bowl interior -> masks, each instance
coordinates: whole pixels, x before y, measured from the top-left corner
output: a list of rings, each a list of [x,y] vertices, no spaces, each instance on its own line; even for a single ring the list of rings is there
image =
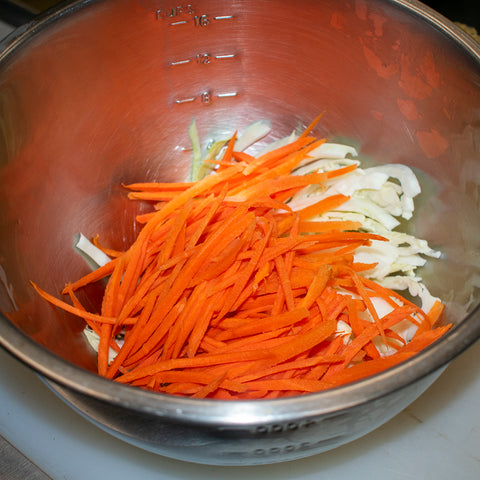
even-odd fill
[[[417,2],[332,0],[316,1],[199,1],[193,6],[173,7],[165,2],[152,0],[76,2],[58,14],[49,14],[24,34],[7,44],[0,65],[0,307],[5,317],[33,340],[71,363],[95,371],[95,357],[82,335],[83,321],[50,307],[37,297],[30,285],[31,280],[52,294],[90,269],[72,249],[75,234],[98,235],[112,248],[125,248],[139,229],[133,218],[143,207],[126,199],[122,182],[183,180],[188,173],[191,157],[188,127],[193,117],[205,142],[218,133],[232,133],[261,118],[271,119],[274,133],[269,141],[308,123],[323,110],[327,111],[315,134],[357,145],[366,163],[404,163],[416,169],[424,191],[409,229],[443,252],[441,260],[432,260],[422,273],[432,293],[447,301],[445,321],[460,325],[478,304],[480,280],[480,88],[479,49],[458,31],[439,25],[440,20],[423,9],[419,15]],[[99,301],[101,288],[91,287],[85,296],[92,306]]]

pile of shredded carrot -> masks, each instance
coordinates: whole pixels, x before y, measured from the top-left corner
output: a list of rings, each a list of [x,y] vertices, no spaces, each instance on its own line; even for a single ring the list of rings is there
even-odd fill
[[[320,184],[330,178],[347,174],[355,165],[328,172],[299,176],[291,173],[322,141],[311,136],[314,121],[296,141],[257,157],[234,150],[235,134],[229,142],[215,172],[196,182],[174,183],[143,183],[128,185],[130,199],[152,202],[152,212],[136,217],[143,227],[134,242],[124,253],[100,247],[112,258],[108,263],[65,287],[62,293],[71,301],[64,301],[33,285],[43,297],[54,305],[82,318],[100,338],[98,350],[98,374],[115,381],[165,393],[201,398],[232,399],[258,399],[300,394],[332,388],[378,373],[411,357],[444,334],[450,326],[435,327],[444,305],[438,300],[428,313],[393,291],[385,288],[361,275],[373,265],[356,263],[353,254],[358,247],[384,238],[378,235],[362,232],[358,223],[349,221],[316,221],[311,218],[345,202],[349,197],[335,195],[297,212],[290,210],[287,200],[309,184]],[[106,285],[100,313],[88,312],[74,293],[89,284],[105,280]],[[413,339],[408,343],[391,328],[407,319],[418,327]],[[380,318],[372,302],[373,296],[383,298],[393,310]],[[396,351],[388,356],[381,356],[374,343],[379,338]],[[125,336],[121,346],[115,339],[120,332]],[[117,353],[109,362],[110,348]],[[348,335],[340,325],[350,326]]]

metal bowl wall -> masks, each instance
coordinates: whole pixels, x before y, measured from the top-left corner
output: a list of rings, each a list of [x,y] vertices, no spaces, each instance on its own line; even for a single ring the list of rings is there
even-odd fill
[[[241,0],[220,2],[205,0],[179,6],[158,0],[78,1],[46,14],[5,41],[0,61],[0,286],[0,342],[7,350],[36,370],[63,399],[100,427],[129,442],[170,457],[208,464],[256,464],[291,460],[327,450],[365,434],[394,416],[426,389],[447,364],[480,336],[479,294],[480,240],[480,48],[467,35],[417,1],[344,0],[262,1]],[[406,363],[367,380],[326,392],[272,401],[227,402],[170,397],[116,384],[95,375],[95,356],[84,340],[82,321],[51,308],[31,291],[30,280],[55,293],[89,268],[72,250],[73,238],[79,231],[90,237],[98,234],[115,249],[127,246],[137,231],[134,219],[138,206],[128,202],[120,184],[136,181],[184,179],[190,164],[188,125],[194,116],[203,139],[217,132],[233,132],[260,118],[271,119],[276,137],[310,121],[322,110],[327,112],[317,134],[358,145],[366,162],[408,164],[418,172],[425,190],[410,230],[443,251],[443,257],[422,272],[432,292],[448,304],[444,321],[456,325],[444,339]],[[101,293],[94,287],[87,294],[94,305]]]

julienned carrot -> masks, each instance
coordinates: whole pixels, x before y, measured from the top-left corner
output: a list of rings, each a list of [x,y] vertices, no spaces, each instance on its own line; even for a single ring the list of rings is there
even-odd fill
[[[359,363],[341,371],[337,375],[326,378],[322,378],[320,381],[321,385],[318,390],[321,390],[336,387],[362,379],[381,372],[402,362],[412,357],[416,352],[400,352],[387,357],[383,357]]]
[[[124,252],[100,246],[114,257],[108,264],[65,286],[62,293],[68,295],[72,304],[51,295],[34,285],[37,292],[51,304],[83,319],[99,336],[98,373],[119,382],[169,394],[228,399],[273,398],[332,388],[379,372],[409,358],[436,340],[448,330],[448,326],[436,327],[444,305],[439,301],[426,313],[400,295],[364,277],[362,273],[373,266],[354,262],[355,249],[374,240],[386,241],[384,237],[360,231],[361,223],[349,221],[318,221],[317,216],[344,203],[349,197],[334,194],[297,212],[291,210],[287,199],[306,186],[350,174],[356,164],[328,172],[297,176],[293,170],[323,141],[309,136],[319,116],[296,141],[257,157],[234,150],[235,136],[229,141],[216,172],[197,182],[181,183],[136,183],[128,185],[130,199],[156,202],[153,212],[140,215],[138,220],[143,226],[136,240]],[[105,292],[100,313],[88,312],[74,292],[98,281],[105,281]],[[411,342],[407,344],[393,328],[402,322],[410,322],[419,328]],[[381,318],[375,310],[374,297],[385,300],[392,311]],[[382,358],[376,346],[379,338],[395,351],[388,357]],[[115,339],[119,332],[124,333],[124,343],[118,344]],[[117,354],[109,363],[111,349]]]
[[[219,340],[223,341],[234,338],[254,335],[254,334],[268,331],[297,323],[305,318],[309,317],[309,311],[305,308],[298,308],[298,309],[287,311],[279,315],[275,316],[259,318],[245,322],[241,325],[235,328],[230,328],[219,333],[216,337]]]
[[[305,129],[300,136],[300,138],[306,137],[315,127],[324,115],[325,114],[325,110],[324,112],[321,112]]]
[[[107,317],[99,314],[88,312],[85,308],[81,308],[78,306],[73,306],[53,296],[36,285],[35,283],[31,282],[32,285],[39,295],[52,304],[66,311],[67,312],[95,323],[101,326],[105,323],[113,325],[117,324],[117,317]],[[135,318],[128,318],[124,320],[125,325],[131,325],[136,323],[137,319]]]
[[[333,209],[339,206],[349,199],[347,198],[349,197],[339,194],[333,195],[322,200],[299,211],[300,218],[304,219],[314,217],[320,214]]]

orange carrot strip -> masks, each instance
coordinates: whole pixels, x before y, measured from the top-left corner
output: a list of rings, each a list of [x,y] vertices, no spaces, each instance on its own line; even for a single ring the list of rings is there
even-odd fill
[[[107,371],[109,359],[109,348],[111,339],[112,325],[107,324],[103,323],[100,328],[100,336],[98,348],[98,356],[97,354],[98,362],[98,372],[100,376],[105,376]]]
[[[113,378],[117,375],[125,360],[131,353],[137,343],[138,338],[151,315],[157,302],[157,298],[153,296],[150,296],[140,315],[138,322],[132,329],[119,352],[107,370],[106,375],[107,378]]]
[[[242,177],[244,178],[239,178],[239,181],[232,185],[229,191],[229,196],[234,196],[242,192],[247,189],[252,189],[257,185],[268,180],[284,176],[289,175],[292,170],[299,165],[299,164],[305,156],[304,152],[294,152],[283,158],[281,162],[273,167],[265,169],[260,172],[255,170],[254,174],[248,174],[244,170]]]
[[[238,194],[226,196],[229,201],[236,201],[243,202],[259,196],[264,192],[268,192],[270,195],[287,190],[299,189],[312,184],[320,184],[329,178],[326,173],[313,173],[306,175],[300,175],[282,176],[274,178],[270,178],[262,182],[256,184],[248,188],[243,188]]]
[[[268,166],[273,164],[278,160],[283,158],[292,153],[293,153],[312,142],[313,139],[309,137],[303,137],[297,139],[297,140],[286,145],[270,151],[256,158],[256,160],[249,165],[244,171],[244,175],[248,175],[252,173],[262,166]]]
[[[237,137],[237,132],[234,132],[228,143],[223,156],[222,158],[222,162],[227,163],[227,164],[232,162],[231,161],[233,157],[233,153],[234,147]]]
[[[323,291],[326,285],[332,274],[332,270],[331,266],[325,264],[320,266],[308,288],[307,292],[305,296],[299,304],[299,307],[304,307],[308,309],[311,307]]]
[[[103,316],[107,316],[116,317],[120,306],[115,301],[120,288],[120,283],[124,274],[124,257],[120,257],[117,263],[105,290],[102,303],[101,312]],[[109,349],[112,338],[113,325],[105,323],[101,325],[98,352],[98,374],[105,377],[108,367],[109,359]]]
[[[329,179],[344,175],[353,171],[357,168],[357,164],[353,164],[326,172],[328,176]]]
[[[295,310],[295,303],[291,285],[289,273],[286,266],[284,261],[283,256],[279,256],[274,259],[275,267],[279,275],[280,283],[282,289],[286,304],[287,310],[291,311]]]
[[[355,337],[359,337],[366,327],[370,327],[371,326],[370,322],[365,321],[361,321],[358,314],[358,307],[357,303],[353,300],[349,299],[347,302],[347,307],[349,315],[349,323],[352,329],[352,331]],[[368,355],[372,358],[378,358],[379,356],[378,352],[375,346],[371,343],[368,343],[362,347]],[[351,361],[353,361],[357,353],[352,357]]]
[[[182,191],[186,190],[194,185],[194,182],[169,182],[165,183],[155,182],[150,182],[146,183],[141,183],[123,184],[124,187],[130,190],[150,192],[155,191],[172,191],[170,190]]]
[[[258,390],[277,391],[288,390],[288,391],[292,390],[300,392],[313,392],[319,390],[321,387],[321,383],[315,380],[307,379],[291,378],[293,379],[282,379],[260,380],[256,380],[244,383],[244,385],[250,389]]]
[[[214,309],[208,307],[207,298],[205,294],[207,286],[207,284],[203,283],[194,290],[190,296],[186,307],[177,321],[181,326],[180,332],[175,336],[174,343],[174,347],[172,353],[173,358],[180,356],[180,353],[194,330],[199,318],[204,316],[205,312],[213,314]],[[206,322],[205,331],[210,318],[204,317],[204,322]],[[164,349],[166,349],[167,342],[165,342]],[[187,308],[191,305],[191,308]],[[188,356],[193,357],[193,355]]]
[[[187,350],[187,357],[193,358],[197,353],[203,338],[204,338],[206,333],[215,309],[217,304],[214,300],[207,303],[207,305],[203,312],[197,320],[194,325],[189,338]]]
[[[444,304],[438,300],[435,300],[434,304],[433,305],[429,311],[427,312],[427,316],[429,320],[430,324],[431,328],[432,327],[436,324],[444,310]]]
[[[157,224],[164,219],[178,208],[182,206],[189,198],[193,198],[209,190],[213,187],[222,183],[226,182],[240,171],[241,167],[234,164],[232,166],[225,170],[214,175],[209,175],[205,177],[186,190],[180,193],[170,201],[160,210],[156,214],[152,219]],[[134,192],[129,194],[129,198],[137,199],[141,199],[141,195]]]
[[[336,194],[321,200],[313,204],[298,211],[301,219],[306,219],[311,218],[333,209],[341,205],[347,201],[350,198],[341,194]]]
[[[163,263],[167,261],[171,256],[176,243],[185,225],[193,207],[192,199],[188,199],[181,210],[174,220],[173,224],[169,230],[168,235],[162,245],[161,251],[159,253],[158,258],[158,262]]]
[[[265,228],[264,237],[257,242],[255,249],[245,269],[239,277],[233,287],[228,299],[219,314],[219,318],[223,316],[229,311],[227,310],[238,308],[239,304],[239,297],[241,302],[243,299],[239,296],[256,268],[264,252],[266,246],[270,238],[271,232],[271,225],[267,225]]]
[[[242,151],[238,151],[235,150],[232,152],[232,156],[234,159],[244,163],[251,163],[255,161],[255,157],[247,153]]]
[[[204,398],[218,389],[221,385],[225,388],[223,384],[224,378],[225,380],[226,373],[225,373],[206,385],[197,392],[191,396],[193,397],[191,398]]]
[[[232,352],[221,354],[205,354],[199,355],[194,358],[178,358],[157,362],[154,364],[132,370],[116,378],[116,382],[127,383],[137,379],[150,376],[166,370],[171,370],[180,368],[199,367],[240,362],[243,361],[265,359],[272,357],[270,352],[255,350]]]
[[[294,324],[308,317],[310,312],[305,308],[300,308],[298,309],[290,310],[278,315],[269,317],[262,319],[256,319],[236,328],[232,328],[223,332],[216,336],[216,339],[223,341],[234,338],[252,335],[259,333],[263,333],[290,325]]]
[[[362,226],[360,222],[350,221],[316,221],[302,220],[300,223],[300,233],[315,233],[326,232],[339,231],[358,230]]]
[[[418,352],[422,350],[438,339],[448,331],[452,326],[452,324],[448,324],[448,325],[436,328],[436,329],[424,331],[417,335],[412,338],[413,339],[397,351],[400,352]]]
[[[393,290],[388,289],[377,283],[367,278],[362,276],[358,276],[358,279],[367,287],[378,294],[391,305],[395,307],[397,305],[392,298],[400,301],[401,303],[406,304],[415,309],[416,313],[425,316],[425,312],[422,311],[421,308],[416,305],[412,302],[405,298],[397,292]]]
[[[305,375],[304,377],[308,379],[320,380],[328,369],[331,363],[336,363],[344,361],[344,357],[341,353],[343,345],[344,347],[343,338],[340,336],[335,336],[328,346],[326,350],[319,358],[332,358],[339,357],[339,362],[319,362],[319,364],[310,369]]]
[[[306,127],[306,128],[300,136],[300,138],[306,137],[315,127],[324,115],[325,113],[325,111],[321,113]]]
[[[80,308],[71,305],[51,295],[44,291],[34,283],[30,282],[34,289],[46,300],[53,305],[58,307],[81,318],[87,319],[91,321],[100,323],[101,324],[105,323],[113,325],[117,324],[116,323],[116,317],[107,317],[97,314],[91,313]],[[131,325],[136,323],[137,319],[135,318],[128,318],[123,322],[127,325]],[[72,283],[69,287],[72,288]]]
[[[110,249],[103,246],[99,243],[99,236],[97,235],[91,239],[92,243],[98,248],[104,252],[105,254],[111,258],[114,258],[119,256],[125,253],[126,252]]]
[[[142,328],[138,330],[138,334],[135,338],[135,343],[130,346],[130,351],[129,356],[124,361],[124,365],[129,367],[140,362],[154,351],[157,346],[161,346],[171,328],[174,326],[177,319],[185,307],[186,301],[185,297],[181,296],[169,310],[165,308],[165,299],[168,289],[166,289],[166,292],[160,295],[149,294],[147,301],[154,300],[155,304]]]
[[[351,276],[353,280],[359,294],[362,298],[380,333],[384,342],[386,343],[386,337],[379,317],[376,310],[361,281],[356,273]]]
[[[373,324],[369,327],[365,328],[345,349],[342,353],[345,357],[345,359],[343,363],[331,367],[324,377],[327,378],[336,374],[347,367],[357,353],[369,342],[376,336],[383,332],[385,328],[389,328],[407,317],[411,314],[413,310],[410,306],[401,306],[391,312],[380,319],[379,318],[380,329],[377,324]]]
[[[335,332],[336,328],[336,321],[332,319],[333,320],[328,320],[322,323],[316,328],[306,333],[294,336],[286,343],[270,350],[271,355],[275,358],[277,362],[282,362],[290,359],[295,356],[308,350],[319,344]]]
[[[320,364],[323,365],[327,365],[343,361],[343,356],[339,355],[331,355],[328,354],[324,355],[320,355],[313,357],[303,358],[279,364],[267,369],[258,371],[254,373],[249,372],[245,375],[241,377],[237,377],[236,381],[240,383],[244,383],[248,382],[279,373],[279,372],[292,371],[299,369],[310,369]],[[304,378],[314,379],[305,376]]]
[[[365,362],[359,363],[341,371],[334,376],[327,377],[325,376],[320,380],[321,386],[321,390],[340,386],[374,375],[383,371],[411,358],[415,353],[411,352],[395,353],[388,357],[383,357]]]
[[[89,284],[94,283],[110,275],[113,271],[118,260],[115,258],[109,262],[93,271],[76,281],[70,283],[70,288],[74,291]],[[65,289],[62,294],[66,293]]]
[[[71,300],[74,307],[86,312],[87,311],[85,308],[76,296],[74,291],[71,288],[69,283],[67,283],[64,288],[65,294],[68,294]],[[87,325],[89,327],[98,335],[100,334],[100,328],[102,326],[93,321],[88,318],[84,318]]]

